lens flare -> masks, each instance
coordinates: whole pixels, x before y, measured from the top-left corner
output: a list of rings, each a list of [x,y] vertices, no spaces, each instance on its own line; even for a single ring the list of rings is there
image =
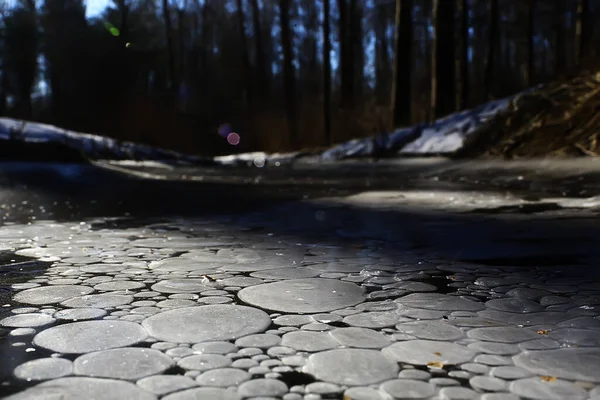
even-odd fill
[[[118,28],[117,28],[109,22],[106,22],[105,24],[105,28],[108,30],[111,35],[115,36],[119,36],[120,34],[120,32]]]
[[[223,124],[219,126],[218,131],[219,136],[226,138],[231,132],[232,134],[232,129],[230,125],[228,124]]]
[[[254,158],[253,162],[256,167],[261,168],[265,166],[266,161],[265,157],[259,156],[258,156]]]
[[[238,145],[240,142],[240,138],[239,134],[235,133],[236,132],[232,132],[227,135],[227,140],[230,145]]]

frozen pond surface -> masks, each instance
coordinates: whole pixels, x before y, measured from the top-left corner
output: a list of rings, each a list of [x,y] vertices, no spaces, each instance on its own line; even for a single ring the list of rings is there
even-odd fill
[[[531,201],[510,193],[401,189],[383,192],[374,190],[272,205],[260,209],[187,216],[138,217],[119,220],[91,217],[68,220],[43,218],[0,225],[0,393],[10,399],[78,398],[111,399],[346,399],[600,399],[600,296],[598,204],[594,197],[543,199],[532,204],[552,203],[559,206],[522,211]]]

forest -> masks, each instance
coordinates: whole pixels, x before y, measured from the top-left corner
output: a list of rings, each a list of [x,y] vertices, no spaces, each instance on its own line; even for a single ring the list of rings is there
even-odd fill
[[[592,69],[597,65],[600,37],[600,0],[114,0],[99,17],[87,18],[85,0],[19,0],[1,7],[0,46],[0,116],[49,123],[66,129],[109,136],[121,140],[140,142],[189,153],[210,155],[249,150],[280,151],[317,148],[411,124],[426,122],[545,83]],[[240,145],[233,150],[218,133],[225,125],[240,135]]]

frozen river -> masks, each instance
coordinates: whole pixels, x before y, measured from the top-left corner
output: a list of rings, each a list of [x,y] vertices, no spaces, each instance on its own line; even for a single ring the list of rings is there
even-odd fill
[[[145,165],[111,165],[109,169],[76,165],[6,164],[0,166],[0,251],[0,395],[12,399],[239,399],[317,400],[322,399],[600,399],[600,227],[599,223],[600,170],[593,161],[500,164],[488,162],[455,163],[442,160],[412,160],[395,163],[354,163],[274,169],[233,169],[169,168]]]

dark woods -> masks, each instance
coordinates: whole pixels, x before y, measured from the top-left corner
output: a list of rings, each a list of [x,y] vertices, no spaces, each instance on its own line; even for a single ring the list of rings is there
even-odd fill
[[[83,0],[18,0],[16,5],[2,10],[0,74],[0,116],[54,123],[60,127],[202,154],[211,154],[234,151],[217,132],[220,125],[228,122],[241,137],[240,149],[283,150],[317,147],[397,126],[431,120],[591,66],[600,44],[600,0],[114,0],[102,15],[87,20]]]

